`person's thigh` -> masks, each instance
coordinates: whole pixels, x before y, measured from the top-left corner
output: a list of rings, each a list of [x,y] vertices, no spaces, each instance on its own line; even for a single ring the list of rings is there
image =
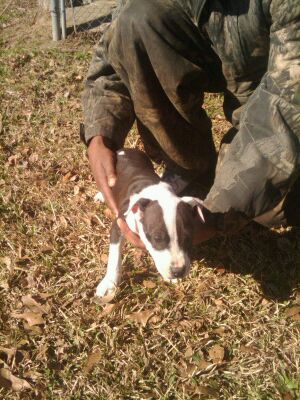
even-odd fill
[[[203,103],[204,92],[211,90],[213,84],[222,90],[224,83],[218,58],[214,54],[204,36],[192,20],[189,10],[175,1],[167,0],[131,0],[126,5],[123,11],[113,25],[107,40],[107,44],[109,60],[128,88],[134,104],[134,108],[138,119],[154,137],[164,153],[174,162],[184,169],[204,172],[210,169],[215,162],[216,156],[211,133],[211,124],[210,120],[202,107]]]

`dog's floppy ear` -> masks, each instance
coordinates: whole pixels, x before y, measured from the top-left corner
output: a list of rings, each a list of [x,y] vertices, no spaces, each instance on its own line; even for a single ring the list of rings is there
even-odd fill
[[[133,206],[131,210],[134,214],[135,213],[138,211],[144,212],[146,208],[149,204],[151,201],[150,199],[142,198],[140,198]]]
[[[198,198],[190,196],[185,196],[181,198],[181,200],[189,204],[194,208],[196,208],[199,215],[203,222],[205,222],[205,219],[203,213],[203,201]]]

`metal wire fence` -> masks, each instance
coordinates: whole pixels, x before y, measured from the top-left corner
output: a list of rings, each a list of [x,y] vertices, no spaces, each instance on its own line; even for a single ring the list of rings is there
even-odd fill
[[[64,39],[67,35],[84,31],[94,31],[103,28],[103,25],[110,22],[111,20],[112,13],[116,5],[116,0],[51,0],[50,5],[50,9],[52,17],[52,23],[53,39],[55,40]]]

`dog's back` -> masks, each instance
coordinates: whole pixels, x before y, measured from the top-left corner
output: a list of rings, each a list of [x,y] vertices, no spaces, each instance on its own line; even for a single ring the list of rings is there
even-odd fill
[[[119,210],[121,214],[125,213],[128,208],[129,200],[131,193],[139,193],[144,188],[151,185],[156,184],[161,180],[155,172],[152,163],[145,153],[136,149],[122,149],[117,152],[117,161],[116,166],[117,180],[115,185],[112,190]]]

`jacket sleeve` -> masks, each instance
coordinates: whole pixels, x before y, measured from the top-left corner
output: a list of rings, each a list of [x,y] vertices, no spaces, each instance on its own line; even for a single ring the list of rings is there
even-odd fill
[[[268,64],[268,69],[259,85],[249,99],[241,116],[239,130],[231,143],[221,147],[214,184],[205,200],[204,205],[212,212],[226,213],[232,211],[244,214],[250,219],[262,217],[260,222],[266,225],[275,225],[282,222],[283,214],[282,208],[284,199],[289,190],[300,174],[300,5],[299,0],[272,0],[270,4],[271,25],[270,30],[270,48]]]
[[[96,48],[94,54],[88,73],[82,98],[84,118],[84,131],[83,138],[86,144],[95,136],[100,135],[111,139],[118,149],[123,146],[126,136],[134,121],[135,117],[133,106],[129,93],[126,87],[107,60],[106,43],[105,39],[107,34],[109,34],[110,27],[101,38],[99,43]]]

